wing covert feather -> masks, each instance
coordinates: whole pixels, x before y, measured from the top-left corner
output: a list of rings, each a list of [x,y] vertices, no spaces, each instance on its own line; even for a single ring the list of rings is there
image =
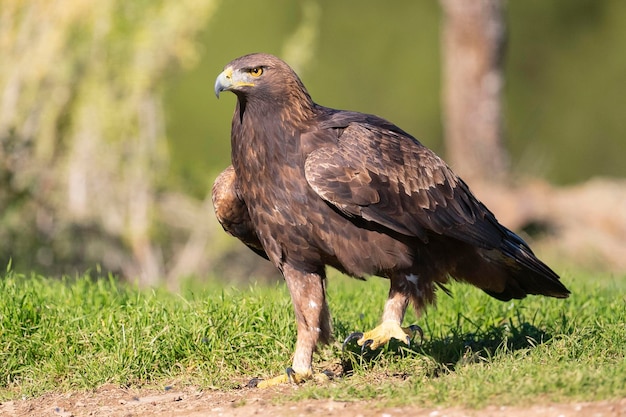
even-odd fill
[[[492,214],[474,197],[466,186],[439,157],[408,134],[368,123],[351,123],[346,126],[336,144],[315,150],[308,157],[305,164],[306,180],[319,196],[347,215],[360,217],[368,221],[374,222],[400,233],[426,239],[426,231],[449,236],[483,247],[492,247],[501,241],[503,232]]]

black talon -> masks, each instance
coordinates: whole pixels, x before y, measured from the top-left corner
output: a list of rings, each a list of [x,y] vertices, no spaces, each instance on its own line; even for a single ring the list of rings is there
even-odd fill
[[[368,347],[375,342],[371,339],[366,339],[368,340],[365,340],[361,348],[361,355],[364,355],[364,351],[366,347]]]
[[[288,377],[289,382],[292,383],[296,383],[294,377],[296,373],[295,372],[292,367],[288,367],[285,371]]]
[[[409,328],[411,331],[419,333],[420,337],[420,342],[423,343],[424,341],[424,333],[420,326],[416,325],[410,325]]]
[[[263,379],[257,378],[253,378],[248,382],[247,387],[250,388],[256,388],[261,381],[263,381]]]
[[[348,343],[355,339],[360,339],[363,337],[363,333],[361,332],[353,332],[345,339],[342,345],[342,353],[344,352]]]

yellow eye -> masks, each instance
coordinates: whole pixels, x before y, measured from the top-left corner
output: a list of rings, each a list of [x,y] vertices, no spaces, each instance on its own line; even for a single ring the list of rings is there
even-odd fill
[[[257,77],[261,76],[263,72],[263,68],[261,67],[256,67],[251,69],[250,68],[249,72],[253,77]]]

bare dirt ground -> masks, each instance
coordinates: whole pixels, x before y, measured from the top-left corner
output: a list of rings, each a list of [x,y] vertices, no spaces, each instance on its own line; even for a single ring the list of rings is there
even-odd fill
[[[490,406],[480,410],[458,408],[423,408],[412,406],[382,408],[374,402],[342,402],[330,400],[308,400],[295,403],[276,403],[275,399],[297,387],[287,387],[277,390],[244,389],[236,391],[199,391],[193,388],[161,390],[125,389],[108,385],[91,392],[79,392],[60,394],[49,394],[33,399],[7,401],[0,405],[0,416],[36,416],[66,417],[99,416],[126,417],[164,416],[193,417],[207,416],[211,417],[228,416],[240,417],[247,416],[269,417],[324,416],[328,417],[341,416],[382,417],[407,416],[430,417],[453,417],[470,416],[493,417],[497,416],[516,417],[567,417],[571,416],[590,417],[626,417],[626,398],[619,400],[563,404],[538,404],[521,407]]]

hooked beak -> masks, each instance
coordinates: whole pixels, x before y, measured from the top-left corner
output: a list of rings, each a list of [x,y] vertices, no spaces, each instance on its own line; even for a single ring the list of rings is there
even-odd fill
[[[214,88],[215,94],[218,99],[219,95],[222,91],[229,90],[233,86],[232,79],[232,68],[229,67],[219,74],[216,80]]]
[[[236,90],[241,87],[249,86],[254,86],[254,84],[248,80],[245,80],[240,71],[233,71],[232,67],[227,67],[223,72],[219,74],[216,80],[214,88],[215,93],[217,98],[219,98],[219,94],[223,91],[231,91]]]

